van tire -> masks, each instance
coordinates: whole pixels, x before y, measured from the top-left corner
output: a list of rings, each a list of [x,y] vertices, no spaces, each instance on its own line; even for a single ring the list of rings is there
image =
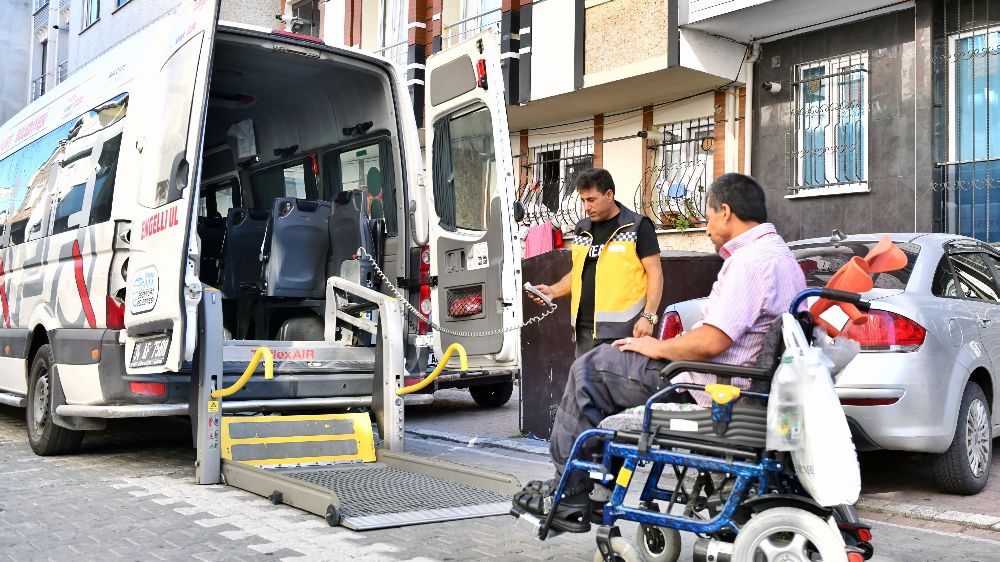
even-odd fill
[[[54,361],[50,345],[45,344],[38,349],[32,363],[28,379],[26,416],[28,440],[32,449],[37,455],[44,456],[70,454],[78,451],[84,436],[84,432],[70,430],[56,425],[52,419],[52,376]]]
[[[506,381],[506,382],[486,384],[470,386],[469,390],[472,397],[479,406],[486,408],[495,408],[505,405],[511,397],[513,392],[513,381]]]
[[[993,455],[990,412],[990,404],[980,386],[970,380],[965,387],[960,406],[953,440],[949,448],[944,453],[935,456],[933,465],[935,481],[944,492],[961,495],[975,495],[984,488],[989,478]],[[974,470],[972,458],[977,457],[981,463],[983,454],[981,447],[985,447],[985,467],[979,467],[979,474]],[[973,450],[969,449],[969,438],[973,441]]]

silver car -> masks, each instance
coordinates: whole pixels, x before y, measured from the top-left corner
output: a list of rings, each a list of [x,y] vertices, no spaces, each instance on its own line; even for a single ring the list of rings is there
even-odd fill
[[[934,454],[934,473],[940,488],[956,494],[976,494],[988,481],[992,455],[992,438],[1000,435],[1000,425],[995,425],[998,397],[997,373],[1000,368],[1000,250],[971,238],[951,234],[888,234],[908,256],[908,265],[901,270],[874,275],[875,289],[863,296],[873,303],[868,323],[847,326],[843,333],[860,342],[862,351],[841,373],[835,385],[859,450],[884,449]],[[822,287],[849,258],[866,255],[883,234],[867,234],[810,239],[789,243],[811,287]],[[700,299],[668,306],[661,327],[667,338],[693,326],[701,318]],[[848,318],[837,306],[820,316],[839,328]]]

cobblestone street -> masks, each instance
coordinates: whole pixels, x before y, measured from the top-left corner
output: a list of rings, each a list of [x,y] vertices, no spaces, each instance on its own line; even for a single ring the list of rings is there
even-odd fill
[[[12,560],[351,560],[590,560],[594,551],[593,534],[562,536],[542,543],[532,539],[505,516],[359,533],[329,526],[320,518],[227,486],[195,486],[193,478],[194,450],[189,447],[190,427],[186,420],[170,418],[114,422],[108,432],[88,435],[82,453],[65,457],[36,457],[27,445],[22,410],[0,406],[0,556]],[[521,480],[546,477],[550,472],[545,443],[517,438],[517,396],[504,408],[481,410],[463,391],[444,391],[437,394],[435,404],[408,409],[408,452],[513,474]],[[1000,533],[972,526],[909,518],[888,508],[886,513],[862,513],[876,521],[877,561],[938,559],[937,551],[950,560],[998,560]],[[918,477],[903,470],[909,479],[902,499],[921,498]],[[948,497],[933,496],[923,507],[944,505]],[[886,500],[893,493],[881,492],[864,501]],[[998,506],[984,502],[981,512],[992,513]],[[635,527],[625,524],[622,533],[631,538]],[[682,560],[690,560],[690,547],[687,543]],[[867,481],[887,483],[866,474]]]

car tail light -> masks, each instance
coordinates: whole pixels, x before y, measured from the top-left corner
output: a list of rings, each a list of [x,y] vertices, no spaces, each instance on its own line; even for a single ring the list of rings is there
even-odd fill
[[[165,383],[160,383],[129,382],[130,391],[134,394],[138,395],[157,396],[165,396]]]
[[[864,542],[871,542],[872,538],[872,534],[870,530],[865,528],[857,528],[857,535],[860,540]]]
[[[124,302],[112,296],[106,296],[106,325],[108,329],[124,329],[124,313],[125,311]]]
[[[675,311],[670,311],[665,313],[659,327],[658,339],[663,340],[670,339],[680,335],[683,331],[683,325],[680,315]]]
[[[867,321],[862,324],[849,323],[845,328],[843,334],[847,337],[855,340],[860,343],[862,351],[894,351],[905,352],[917,350],[924,342],[926,335],[926,329],[914,321],[896,313],[880,310],[873,310],[867,315]]]
[[[852,552],[847,555],[848,562],[864,562],[864,556],[860,553],[856,552]]]

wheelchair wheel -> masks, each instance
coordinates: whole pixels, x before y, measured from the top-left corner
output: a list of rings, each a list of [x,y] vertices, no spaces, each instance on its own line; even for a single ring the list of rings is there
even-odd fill
[[[636,548],[623,537],[613,537],[611,540],[611,547],[615,562],[644,562],[643,557]],[[598,548],[593,558],[593,562],[604,562],[604,558]]]
[[[645,562],[676,562],[680,557],[682,545],[680,534],[678,530],[652,525],[640,524],[636,533],[636,545],[640,554]]]
[[[846,560],[845,544],[843,538],[826,522],[817,516],[801,509],[786,507],[778,507],[756,514],[739,532],[733,546],[732,560],[751,562],[763,562],[771,560],[800,560],[804,561],[817,560],[842,562]]]

